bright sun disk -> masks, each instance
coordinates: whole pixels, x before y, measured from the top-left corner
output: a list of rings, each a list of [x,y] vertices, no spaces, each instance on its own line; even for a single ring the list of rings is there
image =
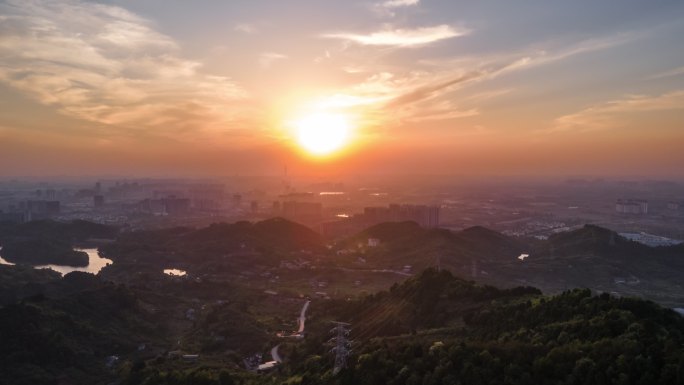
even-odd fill
[[[348,142],[351,127],[348,119],[345,115],[330,113],[320,112],[308,115],[295,122],[295,127],[297,131],[297,140],[300,146],[309,152],[315,155],[327,155],[343,147]]]

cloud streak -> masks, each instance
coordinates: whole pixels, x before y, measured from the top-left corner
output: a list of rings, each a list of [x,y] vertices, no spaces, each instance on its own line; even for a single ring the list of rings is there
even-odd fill
[[[278,53],[270,52],[264,52],[259,55],[259,64],[261,68],[266,69],[270,68],[273,62],[280,60],[286,59],[287,57],[286,55]]]
[[[379,4],[382,6],[388,8],[393,8],[409,6],[416,5],[421,1],[419,0],[389,0]]]
[[[254,25],[250,23],[239,23],[235,25],[233,29],[238,32],[240,32],[246,34],[254,34],[258,32],[258,28]]]
[[[552,131],[556,132],[561,131],[584,131],[602,129],[609,129],[622,127],[629,123],[627,118],[633,114],[659,111],[674,110],[684,110],[684,90],[679,90],[654,96],[642,95],[629,95],[619,99],[597,104],[574,113],[562,116],[556,119]]]
[[[417,28],[415,29],[386,29],[379,31],[366,34],[352,33],[345,32],[341,33],[329,33],[322,36],[326,38],[345,40],[368,46],[386,46],[407,47],[420,46],[436,42],[442,40],[468,35],[470,31],[466,29],[459,29],[446,25],[437,25],[439,26]]]
[[[402,8],[406,8],[420,4],[420,0],[386,0],[386,1],[378,3],[373,4],[371,9],[378,15],[382,17],[395,17],[396,15],[395,10]]]
[[[602,38],[584,40],[562,46],[558,44],[546,49],[532,48],[514,52],[505,52],[488,56],[468,57],[420,62],[424,70],[414,69],[405,73],[389,72],[380,72],[368,77],[361,82],[324,100],[323,104],[335,108],[362,109],[373,125],[380,126],[387,124],[389,120],[397,123],[457,119],[481,114],[476,106],[481,99],[495,97],[504,93],[511,93],[510,89],[502,91],[481,93],[475,97],[459,97],[458,103],[454,103],[454,92],[470,85],[494,79],[514,72],[527,70],[561,61],[575,56],[610,48],[627,42],[635,36],[621,34]]]
[[[169,37],[156,31],[148,21],[119,7],[73,0],[55,1],[12,0],[0,5],[0,11],[4,16],[0,21],[0,80],[43,104],[52,106],[65,115],[125,130],[155,130],[177,133],[222,130],[238,122],[240,112],[229,107],[247,99],[247,92],[235,82],[227,77],[206,75],[200,72],[201,63],[181,57],[176,43]]]
[[[675,76],[684,75],[684,66],[676,68],[670,70],[659,73],[658,73],[647,78],[652,80],[655,79],[659,79],[671,77]]]

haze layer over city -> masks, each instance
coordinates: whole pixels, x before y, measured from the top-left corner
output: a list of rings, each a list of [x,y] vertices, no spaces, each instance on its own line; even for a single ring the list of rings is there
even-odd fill
[[[121,0],[0,0],[0,384],[41,384],[680,384],[684,383],[684,103],[684,4],[677,1],[470,2],[443,0],[143,1]]]

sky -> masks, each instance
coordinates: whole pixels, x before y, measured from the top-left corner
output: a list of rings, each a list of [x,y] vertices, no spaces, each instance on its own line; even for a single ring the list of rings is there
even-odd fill
[[[286,167],[293,173],[319,175],[401,174],[462,175],[555,175],[684,177],[684,1],[598,1],[316,0],[124,0],[102,1],[58,0],[0,0],[0,176],[83,175],[177,176],[276,175]],[[343,117],[348,130],[344,146],[330,155],[318,157],[300,146],[298,124],[316,114]]]

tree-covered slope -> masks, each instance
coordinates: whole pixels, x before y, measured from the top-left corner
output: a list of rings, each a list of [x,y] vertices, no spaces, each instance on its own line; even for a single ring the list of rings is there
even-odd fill
[[[319,251],[324,250],[324,242],[319,234],[304,226],[281,218],[275,218],[255,223],[246,222],[218,223],[201,229],[181,228],[141,231],[120,234],[116,242],[100,247],[105,254],[116,262],[131,262],[158,265],[170,265],[177,264],[198,265],[212,261],[259,263],[259,260],[243,261],[245,255],[252,254],[251,258],[258,258],[258,254],[286,253],[300,250]]]
[[[353,354],[347,359],[347,367],[336,376],[332,375],[332,354],[311,344],[296,353],[299,361],[292,363],[288,373],[290,383],[373,384],[663,384],[681,384],[684,379],[684,318],[672,311],[645,300],[596,295],[585,289],[568,291],[556,296],[544,297],[529,289],[501,290],[474,285],[442,273],[428,271],[416,279],[409,280],[387,292],[379,293],[355,304],[370,310],[356,316],[349,315]],[[380,328],[375,338],[368,338],[363,322],[370,322],[380,314],[370,309],[381,309],[389,299],[410,309],[422,310],[427,320],[409,332],[401,329]],[[389,316],[395,319],[403,319],[400,311]],[[344,311],[330,311],[337,316],[344,316]],[[463,322],[452,322],[460,317]]]
[[[600,291],[613,292],[622,295],[638,295],[675,307],[684,305],[684,287],[681,283],[681,278],[684,274],[684,245],[664,247],[651,247],[628,240],[613,231],[593,225],[587,225],[576,230],[555,234],[545,241],[513,238],[479,226],[455,232],[442,229],[425,229],[412,222],[385,223],[374,226],[340,243],[337,248],[353,250],[366,259],[368,267],[399,269],[409,264],[416,270],[439,266],[450,270],[460,276],[501,287],[536,286],[545,292],[556,293],[576,287],[587,287]],[[380,245],[376,247],[365,247],[368,238],[380,239]],[[524,253],[526,257],[518,259]]]

